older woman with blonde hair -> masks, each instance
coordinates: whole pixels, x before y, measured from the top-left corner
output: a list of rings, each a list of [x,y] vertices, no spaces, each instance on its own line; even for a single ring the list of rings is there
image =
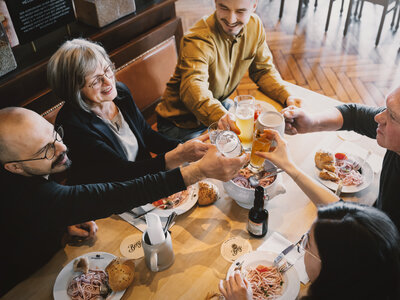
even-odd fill
[[[64,43],[49,60],[47,71],[48,81],[55,94],[66,102],[57,117],[56,123],[64,127],[66,144],[70,146],[70,156],[73,162],[69,177],[69,183],[77,184],[125,180],[174,168],[184,163],[197,160],[203,156],[210,146],[204,142],[207,136],[194,139],[182,144],[178,141],[167,138],[152,129],[146,122],[135,103],[132,95],[127,86],[115,79],[114,66],[104,48],[98,44],[84,39],[74,39]],[[150,152],[158,154],[156,158],[151,157]]]

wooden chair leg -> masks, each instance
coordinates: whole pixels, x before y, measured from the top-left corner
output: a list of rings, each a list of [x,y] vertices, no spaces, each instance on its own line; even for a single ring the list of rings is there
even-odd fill
[[[358,10],[360,2],[360,0],[357,0],[355,9],[354,13],[354,17],[358,16],[357,15]]]
[[[384,22],[387,12],[387,3],[383,8],[383,9],[380,25],[378,31],[377,37],[376,40],[375,45],[376,47],[379,43],[380,38],[382,29],[383,27]]]
[[[392,29],[395,23],[396,16],[398,11],[399,0],[396,0],[396,1],[395,5],[393,9],[393,14],[392,21],[390,26],[391,26]]]
[[[301,14],[303,0],[299,0],[298,10],[297,13],[297,17],[296,22],[298,23],[300,22]]]
[[[349,3],[349,5],[346,19],[345,24],[343,35],[346,36],[348,29],[351,17],[352,8],[353,2],[355,0],[350,0]]]
[[[361,0],[361,5],[358,17],[360,19],[362,15],[362,12],[364,4],[364,0]]]
[[[325,30],[325,32],[327,32],[329,25],[331,13],[334,0],[330,0],[328,12],[326,23]]]
[[[400,19],[400,10],[399,12],[396,25],[395,29],[396,31],[399,27]]]
[[[279,19],[281,19],[282,18],[284,6],[285,0],[281,0],[280,10],[279,15]]]

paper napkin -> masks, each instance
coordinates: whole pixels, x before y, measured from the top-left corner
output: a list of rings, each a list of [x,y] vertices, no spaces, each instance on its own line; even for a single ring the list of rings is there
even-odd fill
[[[260,246],[258,247],[257,251],[267,251],[274,252],[279,254],[281,252],[290,245],[293,244],[277,232],[273,232],[269,238]],[[299,276],[300,280],[305,285],[309,280],[308,276],[305,269],[304,260],[299,257],[296,257],[296,253],[292,252],[290,254],[286,255],[286,259],[290,262],[296,261],[294,266]]]
[[[134,226],[138,229],[143,232],[147,230],[147,225],[145,221],[141,218],[134,219],[134,216],[126,212],[119,215],[119,216],[127,222]],[[132,209],[132,211],[136,214],[140,214],[145,212],[146,210],[141,207],[140,207]],[[163,227],[164,227],[168,218],[166,217],[160,217],[161,223]],[[172,227],[175,223],[175,222],[170,226]]]

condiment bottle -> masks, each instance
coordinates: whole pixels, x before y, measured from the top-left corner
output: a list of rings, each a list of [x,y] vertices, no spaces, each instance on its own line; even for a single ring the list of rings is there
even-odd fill
[[[258,238],[264,237],[266,235],[268,228],[268,211],[264,207],[264,188],[261,186],[256,186],[255,191],[254,206],[250,209],[249,214],[249,218],[247,226],[247,229],[251,236]]]

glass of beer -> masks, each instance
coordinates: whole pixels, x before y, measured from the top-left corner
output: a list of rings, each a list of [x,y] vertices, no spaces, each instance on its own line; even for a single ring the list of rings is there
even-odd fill
[[[262,170],[265,159],[255,154],[255,152],[268,152],[270,149],[272,141],[266,137],[262,136],[264,129],[256,129],[254,133],[254,135],[250,159],[250,163],[249,167],[251,171],[256,172],[258,172]]]
[[[219,133],[220,133],[225,130],[219,128],[218,123],[219,122],[214,122],[208,127],[209,139],[212,145],[216,143],[216,139]],[[230,130],[229,125],[225,125],[228,127],[224,129],[226,130]]]
[[[240,141],[238,137],[234,132],[230,131],[222,131],[217,135],[215,144],[218,150],[226,157],[232,158],[233,157],[237,157],[241,155],[243,151],[241,142]]]
[[[236,117],[236,124],[242,133],[239,136],[245,151],[249,151],[251,149],[253,136],[254,122],[254,110],[255,112],[254,104],[255,100],[253,96],[249,95],[242,95],[235,97],[234,101],[236,109],[235,113]]]

